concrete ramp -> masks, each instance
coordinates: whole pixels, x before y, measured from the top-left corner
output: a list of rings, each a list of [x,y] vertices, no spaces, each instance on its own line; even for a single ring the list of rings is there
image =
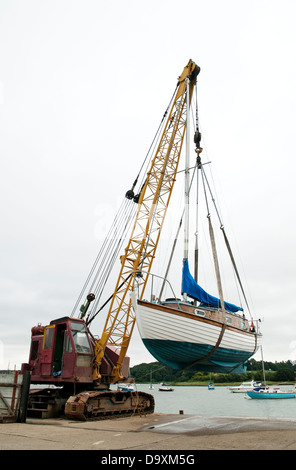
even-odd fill
[[[296,419],[257,418],[255,417],[213,417],[195,416],[184,416],[179,419],[168,420],[162,423],[153,425],[142,429],[142,430],[159,433],[176,434],[201,435],[222,434],[238,432],[264,431],[281,430],[296,430]]]

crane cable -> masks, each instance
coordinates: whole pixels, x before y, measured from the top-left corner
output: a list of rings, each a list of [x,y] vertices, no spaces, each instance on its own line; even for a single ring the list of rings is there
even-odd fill
[[[102,307],[95,313],[107,282],[113,267],[118,257],[119,252],[127,235],[127,231],[130,225],[129,223],[136,211],[136,206],[130,201],[138,202],[139,194],[134,196],[134,189],[143,170],[146,161],[149,166],[153,154],[152,151],[153,146],[156,145],[157,138],[163,126],[170,107],[175,95],[178,85],[178,83],[170,101],[164,113],[160,123],[136,178],[132,186],[131,190],[127,191],[115,217],[98,253],[72,311],[71,317],[73,317],[84,296],[88,293],[93,292],[95,296],[96,300],[93,304],[92,309],[88,316],[88,322],[89,324],[102,309]],[[146,170],[139,187],[143,187],[147,172]],[[112,299],[113,293],[103,305],[104,306]],[[150,154],[150,160],[147,159]]]
[[[156,142],[156,140],[164,124],[165,119],[169,111],[172,102],[176,93],[178,87],[177,83],[175,90],[167,107],[164,113],[160,123],[153,139],[147,153],[145,158],[135,179],[131,189],[126,192],[126,198],[130,199],[134,199],[136,203],[138,201],[133,198],[137,197],[138,199],[139,195],[135,196],[134,191],[134,189],[138,181],[138,179],[148,158],[148,157],[150,153],[150,158],[146,166],[147,169],[148,167],[152,158],[153,152],[151,151],[153,146]],[[144,185],[144,176],[140,185],[141,190]],[[145,177],[147,173],[147,170],[144,173]]]
[[[73,308],[71,316],[74,316],[76,310],[81,301],[81,300],[87,289],[87,286],[91,286],[88,289],[89,293],[93,290],[95,282],[97,280],[99,273],[106,272],[106,266],[110,268],[112,263],[109,262],[107,257],[109,252],[113,248],[113,251],[118,251],[118,247],[119,241],[117,243],[117,249],[114,250],[114,246],[116,243],[116,239],[113,234],[119,233],[118,240],[122,239],[124,231],[124,219],[131,217],[131,212],[134,208],[132,204],[129,204],[130,208],[128,211],[128,201],[124,200],[121,205],[105,238],[98,254],[86,280],[78,298]],[[97,285],[96,291],[98,291],[98,283]]]

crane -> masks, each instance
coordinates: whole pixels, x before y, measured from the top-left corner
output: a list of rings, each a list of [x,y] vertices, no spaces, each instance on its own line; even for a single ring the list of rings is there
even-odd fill
[[[122,379],[120,372],[121,365],[127,351],[135,323],[135,319],[128,294],[133,288],[133,279],[132,273],[141,274],[140,288],[142,297],[147,282],[148,274],[151,269],[174,184],[184,137],[186,126],[186,77],[190,79],[190,102],[192,95],[192,91],[196,81],[196,77],[199,72],[199,68],[191,59],[179,78],[177,91],[164,130],[154,157],[138,202],[138,209],[131,235],[127,246],[121,258],[121,267],[102,335],[96,346],[96,357],[94,373],[94,379],[100,376],[98,372],[107,342],[116,345],[121,349],[118,360],[112,371],[112,380],[116,382]]]
[[[117,413],[129,413],[137,408],[147,412],[154,412],[154,400],[152,396],[140,391],[135,398],[132,394],[110,390],[108,386],[128,379],[129,360],[127,352],[135,324],[135,318],[129,294],[133,291],[136,277],[140,296],[143,296],[158,244],[166,213],[173,190],[186,128],[186,110],[191,101],[192,95],[200,69],[193,61],[189,60],[178,80],[174,97],[154,156],[139,194],[134,196],[134,187],[126,193],[126,198],[134,200],[137,204],[137,209],[127,246],[120,258],[120,267],[103,330],[99,339],[94,338],[83,318],[95,297],[94,293],[88,293],[87,300],[78,318],[64,317],[54,320],[47,326],[38,325],[32,328],[32,335],[29,364],[23,364],[23,368],[31,370],[31,383],[61,386],[58,391],[51,389],[30,394],[29,410],[33,413],[45,408],[47,413],[51,403],[54,412],[58,408],[64,407],[66,416],[73,419],[84,419]]]

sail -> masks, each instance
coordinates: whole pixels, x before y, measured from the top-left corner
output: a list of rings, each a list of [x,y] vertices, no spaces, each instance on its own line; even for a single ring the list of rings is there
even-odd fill
[[[185,293],[190,297],[202,303],[207,306],[212,307],[221,308],[221,303],[219,299],[209,294],[200,286],[196,282],[190,273],[189,268],[188,259],[184,257],[183,261],[182,284],[182,294]],[[224,301],[225,309],[231,312],[243,311],[242,308],[230,303]]]

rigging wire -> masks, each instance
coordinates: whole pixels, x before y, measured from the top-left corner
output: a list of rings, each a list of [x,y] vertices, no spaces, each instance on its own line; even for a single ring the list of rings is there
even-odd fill
[[[157,140],[165,121],[165,119],[168,113],[172,102],[176,93],[178,86],[178,84],[177,84],[173,94],[165,111],[162,118],[157,130],[151,143],[143,162],[137,175],[135,179],[131,189],[127,191],[126,196],[128,199],[132,199],[135,197],[134,193],[134,189],[138,181],[139,177],[143,170],[145,163],[147,161],[146,170],[143,174],[144,175],[141,183],[139,187],[142,188],[144,183],[145,178],[147,173],[147,169],[151,161],[154,152],[152,152],[152,148],[156,146]],[[148,159],[149,154],[150,155],[150,159],[148,161]]]
[[[240,277],[228,239],[225,230],[216,202],[207,177],[205,171],[204,167],[201,163],[201,161],[198,162],[200,163],[199,167],[201,170],[205,199],[208,214],[208,218],[210,221],[210,213],[208,200],[206,192],[206,184],[207,186],[220,224],[220,228],[223,234],[225,243],[230,257],[235,274],[235,280],[238,281],[239,285],[245,301],[247,307],[251,316],[250,309],[248,303]],[[194,140],[198,148],[200,143],[201,135],[199,131],[198,105],[197,100],[197,86],[196,89],[196,132],[194,138]],[[196,232],[196,240],[197,238],[197,230]],[[197,252],[195,256],[198,256]]]
[[[129,226],[129,222],[132,217],[135,206],[132,206],[132,211],[125,211],[122,216],[122,222],[121,220],[122,228],[120,234],[118,237],[116,235],[109,241],[108,249],[103,258],[96,275],[93,280],[92,284],[90,287],[90,291],[95,293],[96,297],[96,301],[93,306],[93,310],[96,309],[99,302],[105,286],[114,265],[118,257],[119,252],[126,237]]]
[[[139,194],[135,196],[134,191],[142,172],[143,174],[139,187],[139,193],[144,184],[148,166],[150,165],[154,150],[165,122],[165,120],[178,87],[178,83],[165,111],[143,162],[132,186],[131,190],[127,191],[107,234],[102,244],[98,254],[93,264],[81,291],[71,313],[71,317],[73,317],[84,296],[88,293],[92,292],[95,296],[95,301],[92,306],[91,310],[88,314],[88,322],[89,324],[102,309],[112,298],[112,294],[99,310],[96,312],[106,285],[124,242],[127,236],[127,232],[130,227],[130,223],[133,218],[137,206],[133,203],[138,201]],[[146,162],[146,172],[142,171]],[[82,306],[80,311],[83,312]]]
[[[108,261],[108,253],[112,253],[116,244],[116,238],[114,234],[118,233],[118,239],[116,253],[118,252],[120,239],[121,240],[125,233],[124,228],[126,224],[125,220],[130,220],[132,213],[135,209],[133,204],[124,198],[120,207],[103,242],[98,254],[80,293],[80,294],[73,308],[71,316],[74,316],[75,312],[81,301],[83,296],[88,288],[89,293],[95,290],[94,294],[98,294],[99,284],[94,288],[95,284],[98,280],[99,273],[101,275],[101,279],[104,279],[104,273],[106,273],[106,269],[114,264],[114,259],[112,262],[112,256]]]
[[[240,277],[232,251],[230,245],[228,238],[226,234],[224,226],[219,212],[208,180],[203,167],[202,168],[202,174],[205,181],[207,185],[215,210],[220,224],[220,228],[223,234],[224,239],[233,267],[244,298],[247,307],[250,314],[251,316],[250,309],[248,303],[242,283]],[[208,216],[210,215],[209,212],[209,207],[208,210]],[[205,188],[204,186],[204,191],[206,192]],[[207,202],[207,208],[208,206],[208,200]]]

